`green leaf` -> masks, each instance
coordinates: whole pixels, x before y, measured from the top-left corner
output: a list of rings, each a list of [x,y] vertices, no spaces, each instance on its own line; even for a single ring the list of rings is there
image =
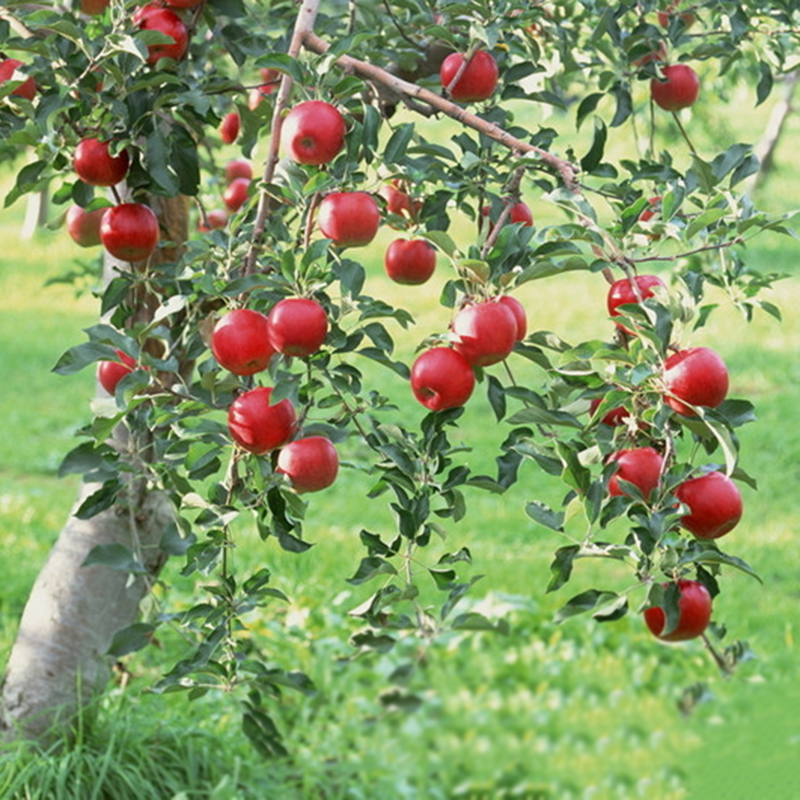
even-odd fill
[[[604,122],[599,119],[595,119],[595,128],[592,146],[586,154],[580,161],[581,169],[586,172],[592,172],[600,163],[604,153],[607,136],[607,129]]]
[[[452,259],[458,251],[457,246],[447,232],[439,230],[429,230],[422,234],[423,237],[432,243]]]
[[[102,565],[112,569],[137,574],[146,574],[146,570],[143,566],[134,556],[129,548],[117,543],[98,545],[92,548],[80,566],[85,567]]]
[[[759,80],[756,89],[757,106],[763,103],[769,96],[772,90],[773,84],[773,77],[770,65],[762,59],[759,63]]]
[[[526,504],[525,510],[526,514],[537,523],[549,529],[559,532],[563,532],[564,519],[565,517],[564,512],[557,512],[541,501],[532,501]]]
[[[741,571],[757,580],[758,582],[763,584],[763,581],[751,566],[741,558],[729,555],[717,549],[707,549],[697,553],[688,553],[680,559],[680,564],[707,564],[732,567]]]
[[[510,630],[507,620],[502,619],[493,622],[481,614],[476,612],[467,612],[456,617],[451,623],[451,627],[456,630],[492,631],[507,636]]]
[[[384,574],[393,575],[397,574],[396,568],[389,562],[377,556],[371,556],[363,558],[356,572],[352,578],[346,580],[352,585],[359,585],[364,583],[379,575]]]
[[[60,375],[71,375],[100,360],[118,360],[115,348],[108,345],[92,342],[88,342],[73,347],[66,351],[58,360],[52,371]]]
[[[414,123],[404,123],[395,129],[384,149],[383,156],[385,163],[390,164],[398,162],[405,156],[406,150],[413,137],[415,129]]]
[[[446,591],[452,589],[457,575],[454,569],[445,569],[427,568],[438,589]]]
[[[580,545],[570,545],[556,549],[555,557],[550,567],[551,575],[551,579],[547,587],[547,592],[552,592],[557,590],[567,583],[571,575],[574,560],[579,554],[581,549]]]
[[[151,643],[156,626],[149,623],[137,622],[115,633],[106,655],[117,658],[142,649]]]
[[[570,427],[578,429],[582,429],[584,425],[572,415],[565,412],[547,409],[535,406],[530,406],[517,412],[507,419],[507,422],[512,425],[525,425],[529,424],[548,425],[557,425]]]
[[[107,480],[92,494],[83,501],[81,505],[75,513],[76,518],[84,520],[89,519],[99,513],[111,507],[116,501],[120,487],[120,483],[117,479]]]
[[[571,617],[598,609],[602,611],[604,607],[617,603],[619,596],[614,592],[591,589],[574,596],[555,614],[554,621],[560,623]]]

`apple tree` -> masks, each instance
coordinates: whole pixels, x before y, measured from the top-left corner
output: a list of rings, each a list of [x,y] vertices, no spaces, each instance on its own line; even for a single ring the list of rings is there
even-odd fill
[[[473,586],[470,543],[451,534],[476,490],[502,495],[527,470],[542,471],[562,487],[560,506],[529,498],[526,521],[563,534],[541,589],[565,592],[559,620],[586,613],[605,624],[636,612],[661,640],[703,639],[721,669],[731,670],[746,646],[718,644],[725,630],[711,608],[729,570],[754,571],[723,541],[743,514],[738,484],[755,482],[740,466],[736,429],[755,418],[751,402],[730,392],[725,356],[703,345],[702,327],[714,319],[706,288],[722,289],[748,320],[757,310],[779,314],[759,293],[777,278],[747,264],[747,241],[765,231],[788,232],[784,219],[756,207],[740,187],[760,167],[750,144],[737,143],[715,153],[703,119],[703,99],[745,83],[759,106],[793,65],[799,19],[790,3],[518,2],[255,3],[248,0],[78,0],[69,6],[8,2],[0,14],[0,155],[18,166],[6,205],[46,185],[78,244],[103,247],[105,279],[97,294],[101,319],[54,367],[62,375],[97,366],[102,393],[60,471],[84,475],[84,488],[24,612],[3,687],[6,730],[40,736],[104,686],[110,661],[148,645],[163,624],[178,625],[194,644],[180,662],[166,665],[156,691],[237,690],[248,735],[264,753],[283,751],[273,708],[282,688],[310,689],[302,672],[276,667],[267,643],[247,631],[253,611],[284,600],[266,568],[244,575],[228,555],[245,523],[272,545],[311,558],[304,512],[332,492],[344,457],[370,475],[369,500],[392,507],[395,531],[361,531],[362,558],[340,566],[343,580],[373,589],[352,613],[356,648],[398,652],[398,670],[414,670],[406,645],[458,629],[503,630],[507,623],[458,608]],[[605,286],[606,337],[573,342],[569,331],[543,331],[514,293],[521,285],[579,271],[594,272]],[[464,406],[485,392],[502,438],[492,474],[475,473],[465,452]],[[191,609],[140,618],[139,606],[169,556],[198,581]],[[398,231],[384,258],[388,276],[408,288],[402,308],[372,293],[361,257],[381,225]],[[571,595],[564,588],[582,559],[597,557],[624,565],[630,579]],[[447,269],[437,331],[415,331],[415,297],[436,270]],[[397,383],[422,414],[399,423],[385,386]],[[413,358],[398,357],[392,336],[400,328],[419,343]],[[541,223],[530,212],[534,202],[549,210]],[[220,141],[238,155],[222,165]]]

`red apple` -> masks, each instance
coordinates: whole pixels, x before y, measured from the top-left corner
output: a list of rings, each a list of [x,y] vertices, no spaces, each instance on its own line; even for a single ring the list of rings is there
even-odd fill
[[[82,13],[93,16],[101,14],[108,7],[110,0],[80,0],[79,7]]]
[[[305,357],[317,352],[323,343],[328,333],[328,320],[326,312],[320,304],[308,298],[287,298],[278,302],[271,310],[268,318],[270,340],[275,350],[287,356]]]
[[[645,209],[639,214],[639,222],[646,222],[653,218],[658,213],[659,205],[662,199],[662,196],[653,196],[648,199],[649,207]]]
[[[250,91],[248,99],[248,107],[254,111],[265,97],[275,92],[281,79],[281,74],[278,70],[270,68],[262,68],[260,71],[262,79],[265,82]]]
[[[412,199],[399,180],[395,179],[390,183],[384,185],[379,192],[381,196],[386,202],[386,209],[389,213],[407,217],[412,220],[416,220],[418,216],[423,204],[421,200]]]
[[[618,310],[619,306],[631,304],[638,304],[639,302],[655,295],[657,287],[663,287],[666,291],[666,286],[659,277],[652,275],[637,275],[632,279],[627,276],[616,281],[610,286],[607,296],[607,307],[609,315],[613,317],[619,316],[623,313]],[[634,331],[619,323],[615,323],[617,327],[629,334],[635,335]],[[637,292],[641,296],[637,298]]]
[[[318,214],[318,224],[323,236],[331,239],[337,245],[343,247],[363,246],[369,244],[377,233],[381,218],[378,205],[372,194],[357,191],[355,192],[334,192],[325,196],[320,204]]]
[[[513,224],[517,223],[526,226],[533,226],[533,220],[532,212],[526,203],[520,201],[513,204],[505,222],[509,224]],[[487,205],[481,209],[483,216],[489,218],[491,215],[491,206]],[[490,227],[490,235],[494,227],[495,221],[492,219]]]
[[[130,162],[129,152],[123,148],[117,155],[111,155],[109,141],[102,141],[92,137],[81,139],[76,148],[73,159],[73,168],[80,179],[89,185],[109,187],[117,184],[124,179],[127,174]]]
[[[288,399],[284,399],[275,404],[270,403],[272,389],[268,387],[258,387],[244,393],[235,399],[229,408],[228,425],[231,436],[240,447],[259,456],[280,447],[290,441],[294,434],[296,425],[296,414],[293,406]]]
[[[79,205],[73,205],[67,211],[65,221],[67,231],[72,240],[82,247],[91,247],[101,244],[100,229],[102,218],[107,208],[101,208],[88,212]]]
[[[443,61],[440,70],[440,78],[442,86],[449,90],[450,97],[454,100],[464,102],[473,102],[487,99],[494,93],[498,81],[499,73],[496,61],[490,53],[480,50],[476,50],[465,67],[456,84],[450,88],[452,83],[465,61],[465,55],[460,53],[452,53]]]
[[[214,229],[220,229],[226,226],[228,219],[228,213],[223,209],[212,209],[206,213],[207,225],[201,217],[198,221],[198,231],[203,232],[207,232]]]
[[[689,406],[702,406],[714,408],[721,404],[726,397],[729,385],[729,376],[725,363],[715,351],[704,347],[695,347],[679,351],[668,357],[665,363],[664,381],[667,392],[665,402],[678,413],[687,416],[695,416],[695,412]]]
[[[114,395],[118,384],[124,377],[132,372],[136,368],[136,363],[134,359],[119,349],[116,351],[119,361],[107,360],[98,361],[97,372],[97,379],[105,391],[110,395]]]
[[[690,513],[681,517],[681,524],[696,537],[703,539],[716,539],[730,532],[740,521],[743,511],[742,499],[738,487],[726,474],[715,471],[686,481],[679,485],[675,492],[676,497],[684,504],[689,507]]]
[[[284,120],[281,135],[281,140],[284,148],[292,159],[300,164],[313,165],[321,165],[331,162],[344,146],[346,128],[344,119],[336,107],[324,101],[313,100],[303,102],[293,107]]]
[[[679,16],[685,26],[686,30],[696,22],[696,18],[694,14],[690,12],[678,12],[678,3],[672,2],[663,11],[659,11],[657,17],[660,26],[665,29],[669,28],[671,17]]]
[[[655,606],[645,609],[644,614],[645,622],[652,633],[662,640],[671,642],[688,640],[700,636],[706,629],[710,621],[712,610],[712,600],[710,594],[704,585],[698,581],[688,580],[678,580],[677,585],[679,596],[678,605],[679,615],[677,624],[673,630],[668,633],[662,634],[666,624],[666,613],[662,607]],[[663,584],[666,589],[670,584]]]
[[[245,178],[250,181],[253,176],[253,172],[251,163],[244,159],[232,159],[226,164],[225,171],[225,179],[228,184],[237,178]]]
[[[521,302],[511,295],[503,295],[498,298],[498,302],[510,309],[516,320],[516,341],[522,341],[525,337],[527,333],[527,317],[525,309]]]
[[[240,117],[238,112],[234,111],[228,113],[224,116],[219,129],[221,140],[226,144],[232,144],[238,137],[240,129]]]
[[[650,85],[652,98],[657,105],[668,111],[676,111],[691,106],[697,101],[700,90],[700,81],[696,72],[690,66],[681,63],[665,66],[661,69],[665,80],[653,78]]]
[[[512,310],[505,304],[493,300],[465,306],[454,316],[451,328],[456,337],[454,348],[473,366],[487,366],[504,360],[513,349],[518,331],[517,320]]]
[[[236,212],[247,202],[250,191],[251,180],[242,177],[233,179],[224,191],[222,196],[223,202],[227,209],[232,213]]]
[[[290,442],[279,451],[277,463],[277,472],[285,474],[290,478],[293,487],[297,493],[314,492],[327,488],[334,483],[338,472],[339,463],[337,451],[330,440],[322,436],[312,436]]]
[[[25,66],[21,61],[11,58],[0,60],[0,84],[10,81],[22,80],[25,76],[19,73],[15,76],[15,72],[20,68]],[[37,87],[33,77],[29,77],[17,86],[11,93],[12,96],[19,96],[32,101],[37,91]]]
[[[270,341],[268,321],[266,316],[257,311],[249,309],[236,309],[223,316],[216,324],[212,333],[211,348],[215,358],[222,367],[237,375],[251,375],[266,369],[275,351]]]
[[[608,461],[613,461],[618,465],[618,469],[611,478],[608,485],[609,493],[613,496],[628,495],[619,483],[620,479],[632,484],[638,488],[645,500],[649,500],[652,493],[658,487],[663,467],[663,458],[654,448],[650,447],[637,448],[620,450],[610,455]]]
[[[159,240],[159,223],[155,214],[148,206],[138,203],[124,203],[106,209],[101,222],[100,231],[101,241],[106,250],[113,256],[119,259],[132,262],[146,260],[157,247]]]
[[[433,275],[436,265],[436,250],[429,242],[423,239],[396,239],[390,243],[385,253],[384,264],[386,274],[395,282],[406,285],[419,285],[424,283]]]
[[[132,22],[135,26],[139,27],[144,19],[155,11],[163,10],[166,6],[165,0],[152,0],[152,1],[136,8],[132,16]]]
[[[449,347],[437,347],[428,350],[419,355],[412,366],[410,380],[413,394],[421,404],[432,411],[446,410],[464,405],[471,395],[475,384],[475,375],[469,363],[461,354]]]
[[[142,14],[139,26],[141,30],[159,31],[172,39],[172,43],[147,45],[148,55],[146,60],[149,65],[154,65],[162,58],[168,58],[178,61],[185,57],[189,44],[189,35],[187,27],[178,15],[169,9],[161,8],[154,8]]]
[[[632,416],[632,412],[623,406],[612,408],[604,413],[600,420],[601,423],[614,427],[625,424],[625,420]],[[593,415],[601,403],[603,398],[593,398],[590,402],[590,415]]]

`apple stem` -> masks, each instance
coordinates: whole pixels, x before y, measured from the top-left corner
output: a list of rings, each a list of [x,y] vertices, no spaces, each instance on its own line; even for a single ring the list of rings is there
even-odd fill
[[[710,641],[706,633],[702,633],[701,638],[705,646],[712,656],[719,669],[726,675],[732,674],[732,670],[730,667],[720,655]]]
[[[688,135],[688,134],[679,117],[678,112],[674,111],[673,110],[672,114],[675,121],[693,156],[697,157],[698,154]]]

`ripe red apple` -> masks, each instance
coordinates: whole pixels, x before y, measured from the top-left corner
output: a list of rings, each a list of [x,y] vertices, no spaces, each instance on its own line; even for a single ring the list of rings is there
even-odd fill
[[[687,29],[693,25],[696,21],[695,15],[690,12],[679,12],[678,7],[679,3],[673,2],[668,5],[663,11],[659,11],[657,16],[659,24],[663,29],[668,29],[672,17],[679,16],[686,28]]]
[[[15,77],[14,74],[18,69],[25,66],[21,61],[11,58],[0,60],[0,84],[4,83],[8,81],[21,79],[24,77],[21,73]],[[11,93],[12,96],[19,96],[32,101],[37,91],[37,87],[33,77],[28,77],[18,86]]]
[[[518,328],[516,317],[511,309],[506,304],[493,300],[466,306],[457,312],[452,323],[452,330],[456,337],[454,348],[473,366],[487,366],[501,361],[507,357],[513,349],[516,339]]]
[[[272,389],[268,387],[258,387],[244,393],[235,399],[229,408],[228,425],[231,436],[240,447],[257,455],[262,455],[289,442],[294,435],[296,424],[296,414],[293,406],[288,399],[284,399],[275,404],[270,404]]]
[[[248,99],[248,106],[251,110],[255,110],[260,104],[265,97],[275,92],[281,78],[281,74],[278,70],[270,68],[262,68],[260,71],[261,76],[264,83],[252,89],[249,94]]]
[[[290,478],[293,487],[297,493],[314,492],[327,488],[334,483],[338,472],[339,463],[337,451],[330,440],[322,436],[312,436],[290,442],[279,451],[277,463],[277,472],[285,474]]]
[[[73,159],[73,168],[80,179],[90,185],[107,187],[114,186],[125,178],[130,164],[130,156],[126,149],[121,150],[117,155],[111,155],[109,141],[102,141],[96,138],[90,137],[81,140],[76,147]]]
[[[278,302],[269,312],[269,336],[273,347],[282,354],[295,357],[305,357],[317,352],[323,343],[328,333],[328,320],[326,312],[320,304],[308,298],[287,298]]]
[[[141,30],[159,31],[172,39],[173,43],[147,45],[148,55],[146,60],[148,64],[154,65],[162,58],[168,58],[178,61],[185,57],[189,44],[189,35],[187,27],[178,15],[169,9],[161,8],[154,8],[142,14],[139,26]]]
[[[464,102],[473,102],[488,99],[494,92],[498,83],[499,72],[495,59],[490,53],[477,49],[468,62],[456,84],[449,89],[450,97],[454,100]],[[445,58],[440,69],[440,80],[443,87],[448,88],[466,60],[464,54],[458,53],[452,53]]]
[[[245,178],[252,181],[253,173],[252,166],[250,162],[244,159],[232,159],[226,164],[225,171],[225,179],[228,184],[237,178]]]
[[[527,333],[527,317],[525,309],[521,302],[511,295],[504,294],[498,298],[498,302],[510,309],[516,320],[516,341],[522,341],[525,337]]]
[[[466,358],[452,348],[446,347],[435,347],[420,354],[412,366],[410,380],[413,394],[421,404],[432,411],[446,410],[464,405],[471,395],[475,385],[475,376],[472,368]]]
[[[211,348],[215,358],[222,367],[237,375],[251,375],[266,369],[275,351],[270,341],[268,321],[266,316],[257,311],[249,309],[235,309],[224,316],[217,322],[212,333]]]
[[[700,89],[700,81],[696,72],[690,66],[681,63],[664,66],[662,70],[664,80],[653,78],[650,85],[652,98],[657,105],[666,111],[677,111],[692,105],[698,100]]]
[[[101,244],[100,227],[103,215],[107,209],[103,207],[90,212],[77,205],[73,205],[68,210],[65,217],[65,223],[68,234],[76,244],[82,247],[91,247]]]
[[[726,474],[715,471],[686,481],[678,486],[675,492],[676,497],[690,509],[690,513],[681,517],[681,524],[696,537],[703,539],[716,539],[730,532],[740,521],[743,511],[742,499],[738,487]]]
[[[101,14],[109,5],[110,0],[80,0],[79,7],[82,13],[93,16]]]
[[[134,262],[147,259],[157,247],[159,240],[159,223],[155,214],[148,206],[138,203],[124,203],[106,209],[101,222],[100,231],[101,241],[106,250],[113,256],[122,260]]]
[[[600,419],[600,423],[614,427],[625,424],[625,420],[632,416],[632,412],[623,406],[619,406],[609,409]],[[603,398],[593,398],[590,402],[590,415],[593,415],[601,403]],[[645,427],[643,423],[639,423],[639,428]]]
[[[650,275],[637,275],[632,279],[627,276],[616,281],[610,286],[607,296],[607,307],[609,315],[613,317],[623,314],[618,309],[620,305],[637,304],[641,301],[637,296],[637,290],[642,300],[655,296],[657,286],[666,290],[666,286],[658,276]],[[634,331],[619,323],[614,324],[628,334],[635,335]]]
[[[389,213],[407,217],[412,220],[416,220],[418,216],[423,204],[421,200],[412,199],[399,180],[396,179],[391,182],[382,186],[379,192],[381,196],[386,202],[386,209]]]
[[[234,111],[228,113],[224,116],[219,129],[221,140],[226,144],[232,144],[238,137],[240,129],[240,117],[238,112]]]
[[[203,232],[207,232],[214,229],[220,229],[226,226],[228,219],[228,213],[222,209],[212,209],[207,212],[206,216],[208,224],[207,225],[201,217],[198,221],[198,231]]]
[[[320,204],[318,214],[318,223],[320,230],[324,236],[333,240],[334,244],[343,247],[363,246],[369,244],[377,233],[381,218],[378,204],[371,194],[364,192],[334,192],[325,196]]]
[[[679,351],[668,357],[665,363],[664,381],[667,392],[665,402],[678,413],[688,417],[695,416],[695,412],[685,404],[715,408],[722,403],[728,393],[729,377],[725,363],[715,351],[704,347],[694,347]]]
[[[118,384],[126,375],[131,373],[136,368],[136,363],[134,359],[122,351],[118,349],[116,353],[119,359],[118,361],[110,360],[103,360],[98,362],[97,371],[97,379],[105,391],[110,395],[114,395]]]
[[[344,119],[336,107],[324,101],[313,100],[300,103],[292,108],[284,120],[281,135],[281,140],[284,148],[292,159],[300,164],[313,165],[321,165],[331,162],[344,146],[346,127]]]
[[[392,280],[400,284],[409,285],[420,285],[424,283],[433,275],[436,265],[436,250],[429,242],[423,239],[396,239],[389,244],[384,257],[384,265],[386,273]]]
[[[137,7],[134,11],[132,17],[132,22],[135,26],[139,27],[144,19],[152,13],[166,8],[166,3],[162,0],[152,0],[152,1]]]
[[[533,225],[533,218],[531,210],[526,203],[520,201],[513,204],[505,222],[509,224],[521,223],[524,226],[528,227]],[[481,209],[483,217],[490,218],[491,214],[491,205],[486,205]],[[495,221],[491,219],[490,235],[494,227]]]
[[[233,179],[224,191],[222,196],[223,202],[226,207],[231,213],[235,213],[244,205],[248,198],[250,190],[251,182],[249,179],[243,177]]]
[[[653,634],[662,640],[671,642],[688,640],[700,636],[705,630],[710,622],[712,610],[712,600],[710,594],[704,585],[698,581],[688,580],[678,580],[677,584],[679,595],[678,605],[679,615],[677,624],[673,630],[668,633],[662,635],[666,622],[666,613],[662,607],[653,606],[644,610],[644,618],[647,626]],[[664,584],[665,588],[670,584]]]
[[[637,486],[645,500],[649,500],[652,493],[658,487],[663,467],[663,458],[654,448],[650,447],[637,448],[620,450],[610,455],[608,461],[618,463],[618,469],[611,478],[608,485],[609,493],[613,496],[628,495],[619,483],[620,479]]]

